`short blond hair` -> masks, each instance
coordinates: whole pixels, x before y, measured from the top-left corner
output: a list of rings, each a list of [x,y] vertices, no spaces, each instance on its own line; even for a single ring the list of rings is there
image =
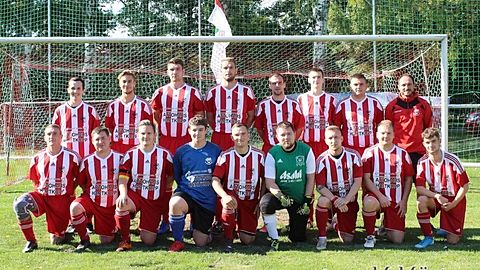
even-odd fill
[[[119,79],[120,81],[121,77],[128,75],[132,76],[135,82],[137,79],[137,72],[136,72],[132,70],[125,70],[121,72],[117,77],[118,81]]]

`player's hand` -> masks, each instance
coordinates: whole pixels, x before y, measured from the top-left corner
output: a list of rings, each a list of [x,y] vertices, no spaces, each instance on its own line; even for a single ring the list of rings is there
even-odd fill
[[[439,194],[438,193],[435,197],[435,198],[439,203],[439,204],[443,206],[445,204],[449,202],[448,199],[443,196]]]
[[[304,203],[304,204],[300,206],[297,210],[297,214],[302,215],[309,215],[310,211],[310,208],[308,204],[306,203]]]
[[[228,195],[226,196],[221,198],[221,202],[223,207],[227,209],[236,209],[237,207],[237,202],[232,196]]]
[[[119,195],[116,201],[116,207],[120,209],[121,209],[125,206],[127,205],[128,197],[126,194],[124,195]]]
[[[456,205],[452,202],[447,202],[443,204],[442,204],[441,208],[445,211],[447,211],[447,212],[454,208]]]
[[[345,205],[337,209],[341,210],[339,211],[343,213],[349,212],[348,211],[349,209],[347,205]]]
[[[378,199],[381,207],[384,208],[389,207],[391,203],[390,201],[385,195],[381,194],[380,195],[379,197],[378,195]]]
[[[282,194],[279,199],[281,203],[282,206],[285,207],[290,207],[293,203],[294,202],[293,199],[286,195]]]
[[[398,202],[400,203],[396,205],[397,210],[397,214],[401,217],[404,217],[407,211],[407,203],[402,200],[402,201]]]
[[[339,197],[339,198],[334,201],[334,206],[339,209],[342,208],[348,204],[348,200],[347,200],[344,198]]]

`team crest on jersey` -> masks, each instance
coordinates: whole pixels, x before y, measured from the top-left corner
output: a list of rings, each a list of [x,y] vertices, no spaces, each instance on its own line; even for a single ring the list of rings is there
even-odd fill
[[[305,164],[305,157],[303,156],[296,156],[296,166],[304,166]]]
[[[210,157],[206,157],[205,162],[206,165],[211,165],[213,163],[213,159]]]
[[[414,108],[413,113],[414,116],[419,116],[420,114],[420,110],[418,108]]]
[[[189,171],[185,173],[185,178],[191,183],[193,183],[195,178],[195,176],[191,175],[191,172]]]

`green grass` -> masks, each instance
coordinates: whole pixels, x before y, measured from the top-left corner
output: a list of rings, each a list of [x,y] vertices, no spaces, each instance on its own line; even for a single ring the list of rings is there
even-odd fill
[[[363,250],[364,231],[361,216],[357,222],[357,233],[354,245],[342,246],[334,234],[329,234],[328,250],[320,252],[315,251],[316,229],[308,230],[309,242],[298,246],[291,245],[284,235],[281,239],[280,252],[268,252],[266,235],[259,234],[254,246],[245,247],[236,242],[236,254],[222,254],[222,242],[219,238],[212,246],[204,249],[194,247],[191,240],[187,240],[187,251],[176,254],[170,254],[166,251],[172,240],[171,236],[160,237],[155,246],[150,248],[141,244],[138,237],[134,237],[134,251],[119,254],[115,252],[116,244],[100,246],[97,235],[91,236],[94,243],[90,251],[80,254],[71,253],[78,242],[78,236],[69,244],[54,246],[48,243],[44,217],[34,219],[35,230],[39,241],[39,249],[30,254],[21,254],[24,240],[18,227],[11,207],[14,197],[32,189],[28,181],[0,188],[0,261],[2,269],[70,269],[91,268],[106,269],[135,268],[162,269],[202,269],[207,268],[230,269],[375,269],[384,269],[388,266],[392,269],[412,269],[412,267],[427,269],[480,269],[479,255],[480,243],[479,215],[480,211],[480,189],[478,185],[480,169],[467,169],[471,179],[471,188],[468,194],[468,206],[464,236],[460,244],[443,249],[445,242],[440,238],[431,249],[421,252],[414,250],[413,245],[418,241],[421,234],[415,216],[414,206],[415,202],[415,191],[410,198],[407,219],[406,242],[401,245],[395,245],[379,239],[374,250]],[[438,218],[434,220],[434,225],[438,227]]]

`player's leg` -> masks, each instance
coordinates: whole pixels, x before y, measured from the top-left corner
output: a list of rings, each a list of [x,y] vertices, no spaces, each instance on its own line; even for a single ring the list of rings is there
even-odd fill
[[[208,245],[212,240],[212,238],[209,231],[212,223],[214,219],[215,213],[205,208],[198,204],[199,203],[194,202],[190,210],[193,220],[193,239],[196,246],[202,247]]]
[[[365,227],[367,237],[366,237],[364,245],[365,248],[373,248],[376,242],[375,235],[375,231],[376,215],[380,208],[380,204],[376,197],[368,193],[363,197],[362,213],[364,224],[364,229]]]
[[[435,201],[431,198],[422,195],[417,197],[417,219],[419,223],[423,236],[424,234],[424,239],[414,246],[419,249],[423,249],[433,244],[434,243],[432,226],[430,219],[433,212],[435,215],[438,210]]]
[[[90,238],[87,231],[87,226],[88,220],[86,210],[82,202],[87,205],[92,200],[88,197],[81,196],[74,201],[70,205],[70,213],[71,221],[74,227],[80,238],[80,244],[77,246],[76,251],[82,251],[90,246]]]
[[[229,252],[233,251],[233,247],[234,233],[235,230],[237,225],[236,218],[236,209],[222,208],[221,213],[221,218],[220,220],[223,228],[225,241],[225,252]]]
[[[279,237],[277,227],[277,221],[275,213],[277,209],[278,210],[283,208],[279,200],[274,196],[270,193],[266,193],[261,199],[259,205],[260,203],[260,210],[262,214],[265,225],[267,229],[268,236],[270,237],[272,241],[271,246],[271,250],[278,250],[278,239]]]
[[[317,250],[321,250],[326,249],[327,245],[327,224],[331,207],[331,201],[327,198],[323,196],[320,196],[317,203],[316,211],[315,211],[317,227],[318,231],[318,241],[316,246]]]
[[[140,220],[139,226],[140,232],[140,238],[143,243],[150,246],[154,244],[157,238],[157,230],[159,226],[161,218],[162,213],[164,213],[166,209],[164,206],[164,200],[160,199],[154,200],[148,200],[142,197],[141,201],[142,201]]]
[[[447,212],[447,211],[442,210],[440,216],[440,228],[447,232],[446,240],[448,244],[457,244],[460,240],[462,236],[464,227],[464,223],[466,210],[466,199],[461,200],[455,207],[451,209]]]
[[[258,205],[258,201],[242,201],[238,206],[237,212],[238,216],[237,217],[239,236],[241,243],[247,245],[251,244],[255,241],[256,235],[256,229],[258,225],[258,217],[255,211]]]
[[[25,193],[19,197],[14,200],[13,204],[13,208],[16,215],[18,224],[27,242],[22,252],[31,252],[38,247],[35,236],[33,228],[33,221],[30,212],[35,213],[39,213],[37,204],[34,199],[29,193]]]
[[[358,202],[354,201],[347,204],[348,210],[347,212],[342,212],[336,208],[337,220],[337,232],[340,239],[343,243],[349,244],[353,242],[355,233],[356,226],[357,216],[359,209]]]
[[[50,234],[50,239],[52,244],[57,245],[64,244],[65,240],[66,242],[65,232],[70,221],[70,210],[71,196],[67,195],[60,196],[44,196],[46,218],[47,226],[47,230]]]
[[[131,217],[130,213],[135,213],[137,210],[137,203],[140,207],[140,201],[138,197],[141,197],[135,193],[128,190],[127,201],[122,207],[116,207],[115,212],[115,218],[116,226],[118,229],[121,236],[121,240],[117,249],[118,252],[126,251],[132,248],[131,242],[130,231],[130,227]]]
[[[108,207],[102,207],[98,205],[94,204],[93,211],[95,232],[99,237],[101,244],[108,244],[112,242],[115,238],[116,227],[115,216],[114,218],[115,212],[115,205]]]
[[[303,242],[307,241],[306,240],[306,228],[308,220],[308,214],[304,215],[302,214],[298,214],[297,212],[301,205],[301,204],[294,203],[293,205],[287,208],[287,209],[289,216],[289,223],[290,229],[288,235],[289,238],[292,243]]]
[[[384,213],[384,225],[387,232],[386,233],[387,238],[393,243],[398,244],[403,243],[405,234],[405,216],[402,217],[398,215],[398,209],[395,203],[392,203],[389,207],[381,209]]]
[[[183,242],[183,232],[185,225],[185,216],[189,211],[189,206],[188,201],[191,201],[190,197],[186,194],[181,192],[178,192],[173,194],[169,202],[169,222],[171,227],[174,240],[174,243],[170,246],[169,251],[174,252],[183,250],[185,246]]]

